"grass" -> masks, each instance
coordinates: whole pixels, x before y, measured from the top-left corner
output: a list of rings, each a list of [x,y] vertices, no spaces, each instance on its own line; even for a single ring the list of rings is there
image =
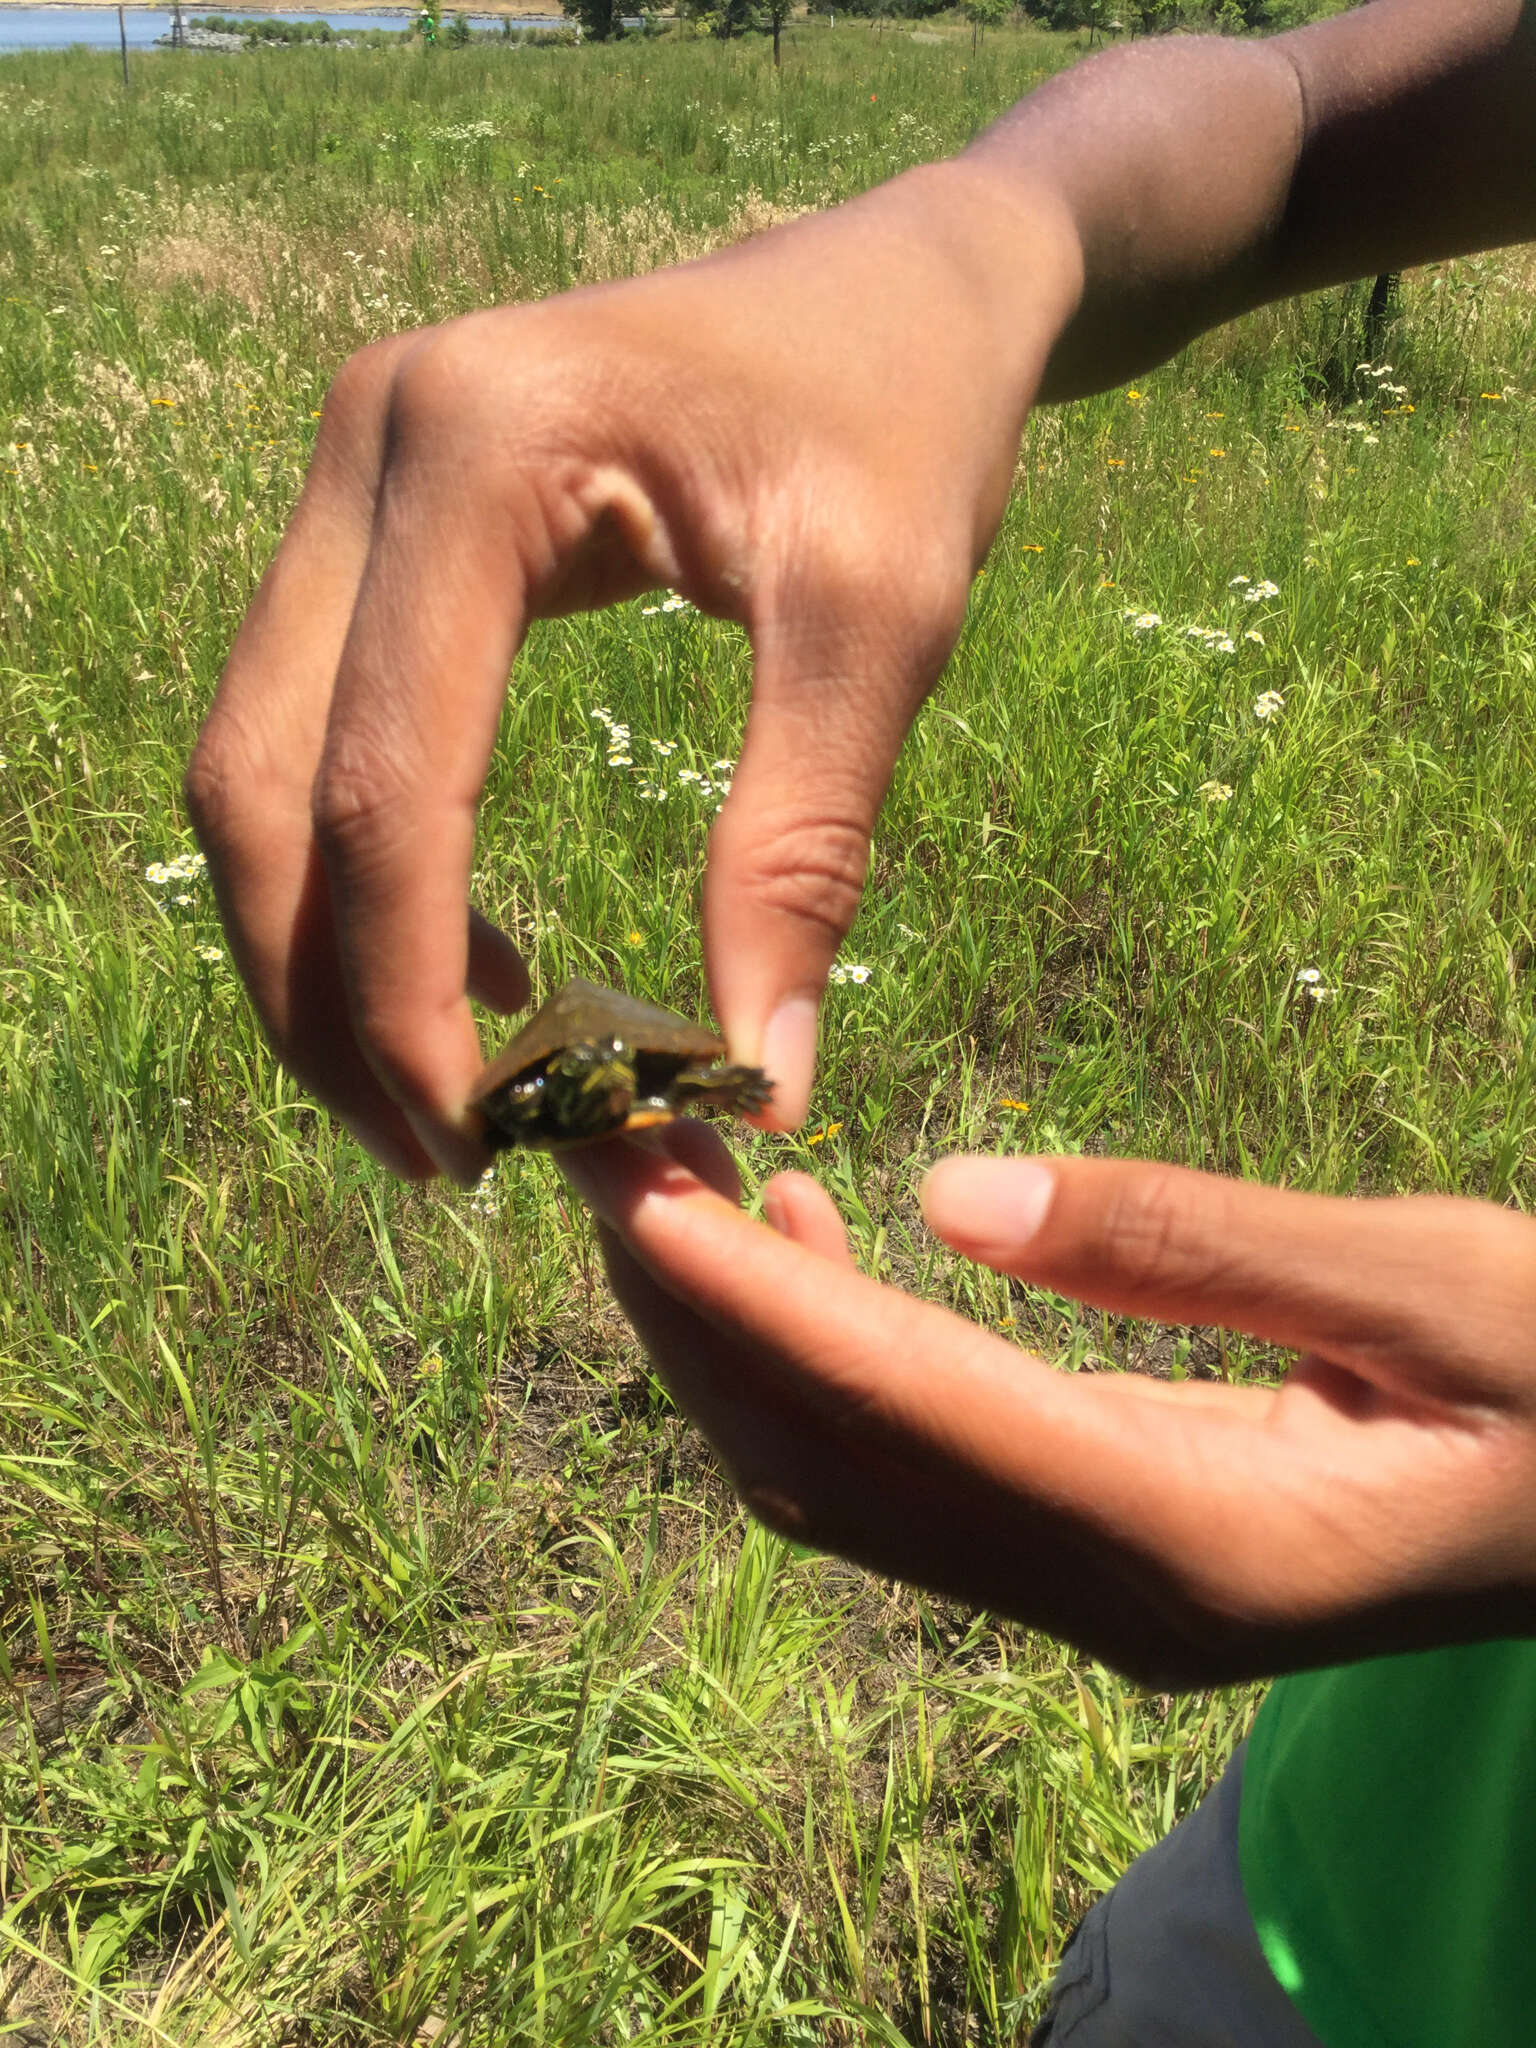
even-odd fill
[[[400,324],[678,257],[957,145],[1072,47],[1034,34],[908,36],[815,26],[791,37],[779,86],[761,46],[641,40],[610,50],[343,51],[140,59],[126,98],[106,56],[21,57],[0,63],[0,1213],[0,1947],[0,2023],[68,2043],[1020,2042],[1083,1905],[1196,1800],[1245,1730],[1254,1694],[1151,1698],[1056,1644],[792,1550],[745,1524],[605,1298],[589,1232],[540,1160],[509,1163],[482,1198],[395,1186],[300,1097],[263,1048],[226,960],[205,884],[144,875],[189,848],[178,775],[231,633],[294,498],[328,376],[351,348]],[[922,1236],[912,1194],[924,1164],[951,1148],[1120,1149],[1332,1190],[1448,1187],[1526,1205],[1533,1123],[1530,872],[1536,816],[1531,270],[1512,255],[1411,276],[1388,344],[1390,380],[1360,373],[1361,292],[1261,314],[1125,391],[1038,420],[962,642],[902,761],[849,957],[872,971],[830,991],[815,1119],[803,1139],[744,1138],[748,1181],[791,1159],[821,1174],[849,1213],[864,1264],[1090,1369],[1265,1376],[1274,1357],[1197,1331],[1153,1332],[964,1270]],[[693,913],[713,798],[677,775],[734,756],[749,672],[733,629],[638,607],[539,627],[519,668],[487,797],[475,897],[525,945],[541,989],[578,970],[695,1012],[703,986]],[[636,773],[608,769],[598,707],[632,727]]]

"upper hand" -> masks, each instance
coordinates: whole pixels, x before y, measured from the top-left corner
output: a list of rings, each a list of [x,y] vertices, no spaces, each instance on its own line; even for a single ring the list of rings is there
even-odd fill
[[[1447,1199],[1335,1200],[1122,1160],[959,1159],[937,1166],[924,1190],[928,1223],[955,1248],[995,1268],[1119,1314],[1222,1325],[1302,1353],[1279,1389],[1170,1383],[1131,1373],[1065,1375],[963,1319],[858,1274],[832,1203],[809,1176],[784,1174],[767,1187],[768,1230],[741,1214],[729,1155],[702,1125],[673,1126],[665,1154],[623,1142],[564,1156],[564,1168],[599,1212],[614,1287],[682,1406],[714,1441],[747,1504],[790,1535],[1062,1635],[1126,1670],[1164,1684],[1199,1684],[1533,1630],[1536,1620],[1536,1224],[1488,1205]]]
[[[475,814],[512,662],[530,619],[623,600],[664,582],[748,629],[754,650],[754,696],[733,792],[714,828],[703,915],[711,993],[735,1060],[767,1067],[778,1083],[775,1120],[797,1122],[810,1089],[817,998],[860,895],[872,824],[906,728],[957,636],[969,582],[1002,512],[1024,414],[1076,286],[1072,236],[1049,215],[1000,221],[957,166],[914,172],[848,206],[675,271],[470,317],[364,349],[334,381],[302,500],[237,639],[188,773],[187,794],[236,959],[279,1055],[378,1154],[411,1175],[443,1167],[470,1181],[484,1161],[466,1098],[481,1063],[467,995],[510,1010],[527,1000],[527,976],[511,944],[467,906]],[[1031,289],[1006,310],[995,281],[1022,266]]]

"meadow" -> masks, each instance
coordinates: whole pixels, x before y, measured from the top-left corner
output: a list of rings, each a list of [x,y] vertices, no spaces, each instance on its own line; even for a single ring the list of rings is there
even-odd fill
[[[1065,1938],[1090,1898],[1196,1802],[1246,1729],[1257,1695],[1152,1696],[1049,1640],[797,1551],[746,1522],[607,1299],[590,1232],[543,1159],[509,1160],[476,1195],[396,1185],[304,1099],[263,1047],[230,966],[178,795],[182,765],[234,628],[294,500],[329,377],[351,349],[396,327],[689,256],[955,147],[1077,47],[1044,34],[795,28],[777,80],[764,43],[641,38],[606,49],[292,50],[139,59],[125,94],[114,55],[0,60],[0,1968],[0,2034],[36,2044],[757,2044],[1022,2042]],[[1121,1151],[1334,1191],[1448,1188],[1524,1206],[1532,1197],[1536,592],[1534,266],[1515,251],[1407,276],[1385,332],[1366,336],[1364,287],[1257,314],[1126,389],[1037,418],[959,648],[911,737],[882,821],[867,900],[828,1000],[814,1118],[798,1138],[737,1133],[748,1185],[789,1161],[818,1173],[845,1208],[864,1266],[1041,1348],[1068,1369],[1267,1379],[1284,1360],[1204,1331],[1139,1327],[965,1268],[923,1235],[913,1194],[925,1165],[952,1149]],[[541,992],[577,971],[695,1014],[704,1003],[695,912],[709,824],[738,746],[749,668],[736,630],[656,599],[537,628],[518,667],[485,804],[475,900],[525,947]]]

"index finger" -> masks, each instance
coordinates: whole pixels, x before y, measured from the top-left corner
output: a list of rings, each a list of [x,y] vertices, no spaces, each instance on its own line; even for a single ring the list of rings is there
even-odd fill
[[[517,536],[496,489],[470,489],[462,439],[409,431],[399,436],[383,480],[369,554],[339,667],[312,802],[353,1031],[366,1060],[423,1145],[443,1170],[470,1184],[485,1164],[484,1144],[465,1105],[482,1060],[466,994],[469,939],[465,915],[477,806],[495,739],[508,673],[525,627],[526,603]]]

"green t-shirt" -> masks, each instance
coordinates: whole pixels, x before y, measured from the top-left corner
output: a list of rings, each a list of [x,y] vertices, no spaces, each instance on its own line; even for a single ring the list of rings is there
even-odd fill
[[[1315,2033],[1330,2048],[1507,2048],[1536,2041],[1536,1641],[1522,1640],[1419,1653],[1285,1678],[1274,1684],[1257,1717],[1244,1764],[1238,1847],[1245,1896],[1270,1966]]]

